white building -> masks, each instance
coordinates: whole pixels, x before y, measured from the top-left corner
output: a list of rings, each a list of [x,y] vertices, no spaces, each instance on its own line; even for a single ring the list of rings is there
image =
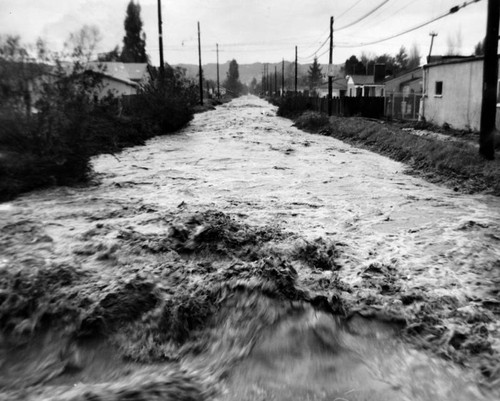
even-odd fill
[[[428,64],[424,66],[423,88],[424,94],[420,113],[427,121],[439,125],[449,124],[454,129],[468,129],[479,132],[482,100],[483,57],[465,57],[461,58],[444,58],[437,62]],[[500,126],[499,113],[497,113],[497,127]]]

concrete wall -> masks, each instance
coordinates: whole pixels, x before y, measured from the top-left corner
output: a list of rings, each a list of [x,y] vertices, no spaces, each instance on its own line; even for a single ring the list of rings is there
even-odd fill
[[[480,117],[482,98],[483,59],[437,65],[426,68],[424,72],[424,103],[421,111],[426,120],[440,126],[447,122],[453,129],[470,129],[478,132],[480,128]],[[442,81],[442,95],[436,94],[436,81]],[[497,128],[499,125],[499,115],[497,111]]]

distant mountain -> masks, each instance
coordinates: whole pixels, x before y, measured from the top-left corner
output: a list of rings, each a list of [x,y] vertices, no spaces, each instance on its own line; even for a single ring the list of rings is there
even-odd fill
[[[275,66],[278,74],[281,74],[282,68],[282,62],[278,63],[265,63],[239,64],[239,69],[240,81],[245,84],[250,84],[253,78],[256,78],[259,83],[262,78],[262,76],[264,69],[264,65],[268,64],[268,70],[270,75],[274,76]],[[204,78],[216,81],[217,77],[217,63],[210,63],[203,65]],[[199,69],[198,65],[190,64],[177,64],[176,66],[186,69],[186,73],[188,77],[195,78],[198,76]],[[219,75],[221,84],[226,78],[230,63],[228,60],[227,62],[219,65]],[[285,76],[294,76],[294,63],[285,60]],[[307,73],[311,64],[298,64],[298,76],[308,75]],[[342,65],[334,65],[334,69],[335,75],[340,75],[340,70]],[[321,65],[323,73],[327,72],[327,65]]]

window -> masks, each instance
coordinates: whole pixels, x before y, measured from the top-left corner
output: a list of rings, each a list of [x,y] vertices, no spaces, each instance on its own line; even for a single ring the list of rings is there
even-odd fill
[[[441,81],[436,81],[435,84],[435,96],[442,96],[443,92],[443,82]]]

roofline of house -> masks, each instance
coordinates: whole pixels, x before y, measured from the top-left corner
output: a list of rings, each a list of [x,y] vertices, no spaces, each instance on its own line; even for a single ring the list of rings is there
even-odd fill
[[[135,87],[139,86],[139,84],[131,80],[128,80],[113,76],[113,75],[106,74],[105,72],[94,71],[90,71],[94,73],[118,82],[124,83],[129,85]]]
[[[392,76],[388,78],[383,81],[385,83],[392,81],[392,80],[400,78],[408,74],[413,73],[423,68],[423,66],[418,66],[414,68],[413,69],[402,72],[394,76]]]
[[[443,65],[458,64],[462,63],[471,62],[482,61],[484,58],[484,56],[461,56],[461,58],[457,58],[448,60],[441,60],[431,63],[426,64],[421,68],[428,69],[432,67]],[[497,55],[497,58],[500,59],[500,55]]]

